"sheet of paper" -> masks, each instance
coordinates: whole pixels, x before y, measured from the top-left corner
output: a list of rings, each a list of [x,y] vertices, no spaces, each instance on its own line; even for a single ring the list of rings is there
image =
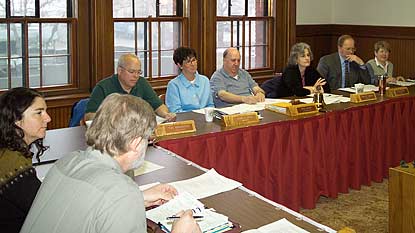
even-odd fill
[[[166,119],[158,116],[156,114],[156,120],[157,124],[165,123]]]
[[[140,185],[139,188],[142,192],[143,191],[152,187],[156,185],[160,184],[160,182],[155,182],[153,183],[146,184],[144,185]]]
[[[288,99],[276,99],[266,98],[264,102],[260,102],[255,104],[245,104],[245,103],[234,105],[229,107],[221,108],[215,108],[215,110],[217,110],[229,115],[242,113],[259,111],[264,110],[266,105],[268,104],[272,104],[278,102],[289,102],[292,100]],[[205,114],[204,111],[204,107],[203,109],[193,110],[191,111],[193,112],[201,114]]]
[[[207,172],[199,176],[190,179],[169,183],[172,185],[179,191],[179,193],[183,192],[187,192],[198,199],[204,198],[210,196],[220,193],[228,191],[236,188],[242,186],[242,184],[238,182],[223,176],[218,173],[213,169],[212,169]]]
[[[396,81],[398,82],[394,83],[395,85],[402,86],[410,86],[415,85],[415,83],[410,81],[408,82],[409,81],[404,82],[406,81]]]
[[[374,91],[375,92],[379,90],[380,89],[376,86],[369,84],[371,85],[365,85],[364,88],[364,92]],[[337,90],[348,92],[355,93],[355,88],[353,87],[348,87],[346,88],[340,88]]]
[[[255,229],[242,232],[244,233],[307,233],[309,232],[293,224],[286,219],[284,218],[277,221],[263,226],[257,229]]]
[[[144,161],[143,165],[138,168],[134,170],[134,176],[137,176],[148,173],[164,168],[164,167],[148,161]]]

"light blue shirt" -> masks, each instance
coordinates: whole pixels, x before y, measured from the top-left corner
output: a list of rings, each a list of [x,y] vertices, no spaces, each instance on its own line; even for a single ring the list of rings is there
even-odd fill
[[[214,106],[213,101],[210,90],[210,84],[208,79],[206,76],[196,73],[194,82],[192,84],[182,73],[170,81],[167,86],[166,97],[166,104],[170,112],[185,112],[202,108]]]

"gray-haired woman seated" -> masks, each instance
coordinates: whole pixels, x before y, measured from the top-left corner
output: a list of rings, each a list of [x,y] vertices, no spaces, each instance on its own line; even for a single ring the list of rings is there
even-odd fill
[[[311,49],[309,45],[301,42],[292,46],[287,66],[284,70],[282,77],[276,77],[271,80],[264,83],[261,87],[266,93],[266,98],[273,98],[293,96],[305,96],[311,93],[323,92],[323,87],[325,92],[331,92],[326,82],[317,71],[316,69],[310,66],[313,56]]]

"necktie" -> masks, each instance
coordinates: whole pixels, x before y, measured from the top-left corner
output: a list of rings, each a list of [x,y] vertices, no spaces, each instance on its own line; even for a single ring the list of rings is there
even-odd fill
[[[342,87],[346,87],[350,86],[350,80],[349,76],[350,78],[349,65],[349,61],[347,60],[345,60],[344,63],[345,70],[344,75],[344,79],[342,85]]]

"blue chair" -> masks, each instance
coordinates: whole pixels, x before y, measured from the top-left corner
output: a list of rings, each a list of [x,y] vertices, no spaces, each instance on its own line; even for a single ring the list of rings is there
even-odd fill
[[[89,98],[85,98],[87,99],[82,99],[78,101],[72,106],[70,122],[69,123],[69,127],[73,127],[78,126],[80,125],[80,121],[83,119],[86,109],[87,104],[89,100]]]

